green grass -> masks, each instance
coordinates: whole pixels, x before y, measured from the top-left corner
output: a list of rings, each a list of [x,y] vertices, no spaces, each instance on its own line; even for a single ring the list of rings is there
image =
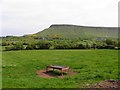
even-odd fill
[[[119,38],[117,37],[118,35],[118,30],[117,28],[109,27],[90,27],[84,26],[68,25],[63,25],[59,24],[61,25],[57,24],[59,25],[52,25],[48,28],[40,32],[39,32],[36,34],[35,35],[42,37],[46,37],[50,35],[51,36],[58,35],[62,38],[66,38],[73,39],[78,38],[76,39],[80,38],[82,39],[84,38],[88,38],[86,39],[90,38],[88,39],[101,37],[104,38],[104,37],[109,38]]]
[[[84,87],[88,84],[95,83],[103,80],[110,79],[118,79],[118,51],[116,50],[33,50],[29,51],[3,51],[2,56],[3,63],[2,67],[3,71],[3,88],[75,88]],[[36,71],[42,69],[44,69],[46,65],[50,65],[51,64],[55,64],[65,66],[63,65],[68,66],[75,71],[78,72],[77,74],[71,77],[66,76],[65,78],[56,78],[58,77],[52,78],[42,78],[36,75]]]

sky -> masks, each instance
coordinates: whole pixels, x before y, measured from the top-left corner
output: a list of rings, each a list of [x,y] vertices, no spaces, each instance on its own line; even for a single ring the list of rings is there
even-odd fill
[[[0,36],[4,36],[11,35],[19,36],[23,35],[36,33],[43,30],[53,24],[69,24],[87,26],[96,26],[113,27],[117,27],[118,25],[118,1],[120,0],[0,0],[0,30],[1,28]]]

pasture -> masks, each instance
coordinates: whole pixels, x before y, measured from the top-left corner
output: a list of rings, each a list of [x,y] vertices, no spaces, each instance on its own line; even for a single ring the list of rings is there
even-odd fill
[[[105,80],[112,79],[118,80],[118,50],[23,50],[21,51],[3,51],[2,54],[2,70],[3,78],[2,85],[3,83],[3,88],[80,88],[85,87],[90,84]],[[51,64],[60,65],[64,66],[68,66],[72,69],[77,72],[77,74],[71,77],[67,76],[63,78],[57,78],[59,77],[51,78],[41,78],[41,77],[36,75],[36,71],[41,69],[45,69],[46,65],[50,65]]]

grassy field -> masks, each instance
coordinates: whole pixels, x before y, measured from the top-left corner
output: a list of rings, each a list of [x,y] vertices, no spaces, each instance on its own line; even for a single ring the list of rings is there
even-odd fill
[[[3,51],[2,55],[2,59],[3,65],[2,64],[3,74],[3,88],[77,88],[86,87],[87,84],[90,84],[98,82],[103,80],[110,79],[118,79],[118,51],[116,50],[34,50],[28,51],[22,50],[24,51]],[[66,76],[65,78],[56,78],[58,77],[52,78],[42,78],[36,75],[36,71],[42,69],[44,69],[46,65],[50,65],[48,64],[55,64],[65,66],[70,66],[70,68],[79,73],[71,77]]]

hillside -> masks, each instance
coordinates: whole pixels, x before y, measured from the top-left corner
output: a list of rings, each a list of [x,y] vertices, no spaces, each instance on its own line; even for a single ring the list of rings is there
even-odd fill
[[[98,27],[82,26],[72,25],[68,25],[62,24],[64,25],[60,24],[62,25],[57,24],[59,25],[52,25],[48,28],[42,31],[35,34],[36,36],[43,37],[52,37],[67,38],[71,39],[76,38],[117,38],[118,36],[118,28],[116,27]]]
[[[118,41],[117,42],[118,32],[118,28],[112,27],[91,27],[85,26],[67,25],[51,25],[50,27],[42,31],[35,34],[23,35],[25,36],[19,37],[13,36],[9,36],[2,38],[2,43],[0,43],[0,45],[4,46],[8,46],[12,45],[11,47],[7,47],[6,50],[25,50],[42,49],[89,49],[93,48],[104,49],[111,49],[118,48],[119,50],[119,45],[120,45]]]
[[[97,27],[83,26],[71,25],[59,24],[61,25],[57,24],[59,25],[52,25],[48,28],[44,29],[44,30],[34,34],[30,34],[22,36],[11,36],[1,37],[0,40],[2,40],[2,42],[10,42],[12,43],[21,41],[22,42],[34,42],[39,40],[40,39],[61,39],[59,38],[66,39],[79,39],[77,38],[84,39],[90,39],[105,40],[107,38],[117,39],[118,37],[118,28],[116,27]],[[1,42],[0,44],[1,46]]]

